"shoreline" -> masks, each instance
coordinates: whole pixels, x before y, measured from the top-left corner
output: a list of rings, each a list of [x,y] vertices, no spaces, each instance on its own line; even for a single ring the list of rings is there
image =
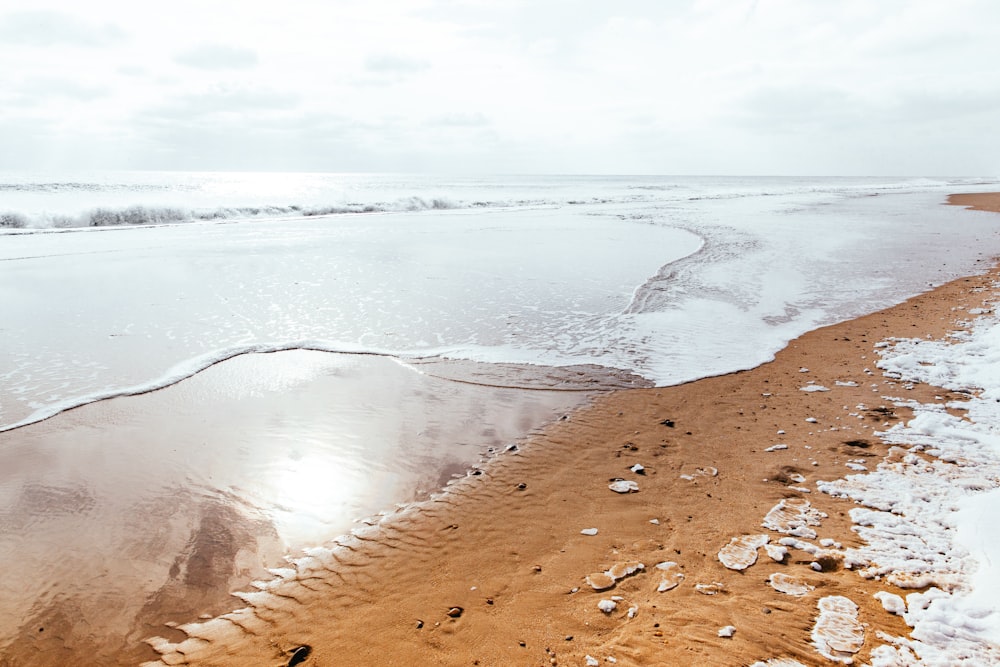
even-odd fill
[[[819,596],[843,595],[859,605],[858,615],[868,626],[857,660],[866,660],[881,641],[876,632],[906,637],[910,629],[872,596],[878,592],[899,590],[846,569],[842,557],[816,561],[796,549],[781,565],[764,558],[745,572],[722,567],[716,554],[735,536],[764,533],[759,524],[770,509],[787,497],[807,500],[824,514],[818,536],[850,548],[862,545],[847,513],[855,504],[817,491],[816,481],[844,478],[852,461],[877,461],[891,450],[873,432],[908,420],[913,412],[884,399],[904,391],[875,368],[875,345],[890,337],[942,338],[989,297],[1000,268],[956,280],[889,309],[810,332],[792,341],[773,361],[752,369],[665,388],[623,390],[605,395],[490,463],[481,475],[465,477],[431,500],[331,546],[311,550],[265,590],[238,596],[253,610],[185,627],[185,633],[167,630],[154,644],[168,665],[181,658],[192,664],[235,665],[266,659],[283,665],[310,646],[308,664],[587,664],[587,656],[619,664],[746,664],[782,656],[810,664],[829,664],[810,643]],[[600,594],[588,587],[587,576],[639,561],[645,566]],[[801,598],[778,593],[762,581],[778,570],[815,589]],[[961,394],[917,384],[904,395],[920,402],[961,400]],[[675,561],[685,578],[675,589],[658,592],[663,576],[653,565]],[[616,477],[638,482],[638,493],[615,494],[607,486]],[[611,613],[600,612],[596,602],[616,594],[623,598]],[[726,625],[738,628],[731,638],[717,634]],[[951,203],[968,206],[966,196],[953,196]],[[832,391],[801,391],[811,383]]]

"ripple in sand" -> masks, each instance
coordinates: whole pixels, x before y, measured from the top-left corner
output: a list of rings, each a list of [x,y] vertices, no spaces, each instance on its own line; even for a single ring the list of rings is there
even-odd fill
[[[812,507],[808,500],[794,498],[786,498],[768,512],[761,526],[778,532],[808,539],[815,539],[817,533],[808,526],[819,526],[821,518],[826,518],[826,514]]]
[[[804,596],[815,588],[799,579],[783,573],[774,573],[769,576],[768,583],[777,591],[789,595],[799,597]]]
[[[858,606],[849,599],[842,596],[828,596],[818,601],[819,612],[812,634],[813,642],[819,653],[830,660],[844,664],[853,664],[854,660],[853,656],[860,650],[864,642],[864,628],[858,621]]]
[[[730,542],[719,551],[718,556],[721,563],[727,568],[741,571],[753,565],[757,560],[759,548],[766,545],[769,541],[768,535],[745,535],[732,538]]]

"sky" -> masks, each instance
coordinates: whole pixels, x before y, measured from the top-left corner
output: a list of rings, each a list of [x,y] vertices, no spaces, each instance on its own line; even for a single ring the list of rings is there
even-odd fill
[[[406,171],[460,173],[549,173],[995,176],[1000,173],[1000,4],[994,0],[409,0],[286,0],[282,2],[185,0],[157,3],[111,0],[5,0],[0,6],[0,170],[145,169],[305,171]]]

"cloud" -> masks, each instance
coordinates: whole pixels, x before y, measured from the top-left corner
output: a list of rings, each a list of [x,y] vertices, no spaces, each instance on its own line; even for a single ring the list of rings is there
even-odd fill
[[[107,86],[91,85],[84,84],[70,79],[59,77],[35,77],[24,81],[12,89],[15,97],[23,103],[32,104],[44,102],[53,98],[63,98],[80,102],[85,102],[109,96],[112,92]]]
[[[296,94],[266,90],[257,90],[218,88],[207,92],[187,94],[174,97],[158,107],[148,108],[142,111],[142,117],[158,122],[183,122],[211,116],[226,115],[252,116],[260,113],[293,109],[298,103],[299,98]]]
[[[465,128],[477,128],[486,127],[491,124],[484,114],[478,112],[470,113],[454,112],[433,117],[426,122],[426,125],[434,127]]]
[[[812,130],[819,128],[841,126],[857,122],[868,116],[869,106],[841,88],[821,85],[796,85],[792,86],[765,86],[748,93],[738,100],[730,111],[722,115],[735,124],[754,130],[781,134]]]
[[[364,63],[364,70],[369,76],[359,81],[363,85],[386,85],[401,82],[430,68],[430,64],[422,60],[387,54],[369,56]]]
[[[255,67],[258,63],[258,56],[255,50],[218,44],[205,44],[183,52],[174,57],[174,61],[179,64],[194,68],[210,70],[229,69],[247,69]]]
[[[87,47],[104,47],[125,39],[125,32],[111,22],[97,25],[68,14],[50,11],[37,10],[14,12],[0,17],[0,41],[5,43],[41,47],[64,45]]]

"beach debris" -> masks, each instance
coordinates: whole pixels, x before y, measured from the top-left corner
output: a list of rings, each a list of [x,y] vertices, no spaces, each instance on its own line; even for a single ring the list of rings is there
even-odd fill
[[[861,648],[864,642],[864,629],[857,619],[858,606],[851,600],[843,596],[827,596],[818,601],[819,614],[812,632],[813,643],[819,653],[830,660],[844,664],[853,664],[853,657]]]
[[[448,609],[447,615],[451,618],[457,618],[461,617],[464,612],[463,608],[459,606],[454,606]]]
[[[762,534],[756,535],[745,535],[732,538],[729,543],[720,550],[718,554],[719,561],[729,569],[741,571],[753,565],[757,560],[759,548],[766,545],[769,541],[769,536]]]
[[[780,572],[777,572],[770,575],[768,582],[773,589],[777,591],[791,596],[800,597],[807,594],[814,589],[814,587],[797,578]]]
[[[799,370],[800,373],[805,373],[809,372],[809,369],[805,367],[801,367]]]
[[[853,381],[839,381],[839,380],[834,383],[838,386],[849,387],[859,387],[858,383]]]
[[[766,661],[759,661],[754,663],[749,667],[806,667],[805,665],[791,658],[774,658]]]
[[[674,428],[675,424],[674,420],[668,418],[661,421],[660,424],[666,426],[670,428]]]
[[[814,423],[812,424],[818,423],[818,419],[814,417],[807,417],[806,419],[805,417],[805,422],[810,423]]]
[[[630,471],[638,475],[645,475],[645,467],[638,463],[630,468]]]
[[[782,500],[768,512],[763,521],[762,526],[774,531],[798,537],[809,539],[815,539],[817,535],[809,526],[819,526],[821,518],[826,518],[826,514],[812,507],[808,500],[796,498],[787,498]]]
[[[588,654],[585,657],[585,664],[589,667],[598,667],[600,663],[598,659],[593,657]]]
[[[627,618],[631,619],[635,618],[638,612],[639,608],[637,605],[634,605],[629,608],[627,612]]]
[[[638,492],[639,490],[638,484],[634,481],[630,480],[619,479],[614,481],[609,484],[609,489],[617,493],[624,494],[634,492]]]
[[[776,444],[769,447],[764,450],[766,452],[772,452],[789,449],[787,444]]]
[[[312,650],[310,645],[301,645],[294,649],[291,654],[287,667],[294,667],[302,663],[310,656]]]
[[[718,630],[717,635],[721,638],[731,638],[735,635],[736,630],[735,626],[730,625],[722,627]]]
[[[660,525],[660,523],[659,519],[655,518],[651,519],[648,522],[654,525]]]
[[[789,552],[786,546],[775,544],[766,544],[764,547],[767,554],[770,558],[776,562],[783,562]]]
[[[667,561],[656,564],[655,568],[660,571],[661,580],[657,588],[657,592],[665,592],[677,587],[683,581],[685,577],[684,573],[682,572],[678,563],[671,561]]]
[[[720,582],[713,582],[711,583],[699,583],[695,585],[695,590],[700,593],[706,595],[715,595],[724,592],[725,590],[724,584]]]
[[[613,600],[607,599],[603,599],[598,602],[598,609],[606,614],[609,614],[614,611],[617,607],[617,602]]]
[[[800,387],[800,391],[809,392],[826,392],[831,390],[825,386],[814,384],[810,384],[803,387]]]
[[[614,586],[617,581],[644,569],[644,564],[636,561],[618,562],[606,571],[591,574],[586,577],[587,583],[596,591],[606,590]]]
[[[580,531],[581,534],[589,536],[593,536],[598,534],[598,528],[585,528]]]

